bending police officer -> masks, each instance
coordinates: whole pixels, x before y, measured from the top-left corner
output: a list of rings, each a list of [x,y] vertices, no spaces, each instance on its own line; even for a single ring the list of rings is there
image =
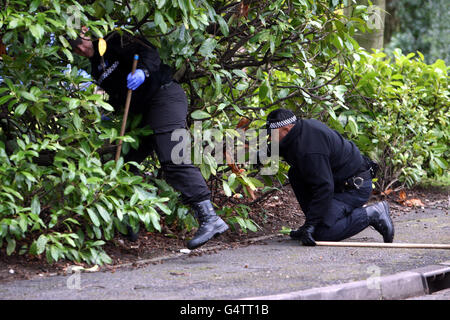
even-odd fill
[[[138,150],[131,150],[125,157],[125,161],[131,161],[142,162],[154,149],[160,161],[165,180],[182,194],[182,202],[191,206],[199,223],[199,227],[193,238],[187,244],[188,249],[194,249],[204,244],[214,236],[222,233],[229,229],[227,225],[216,213],[210,199],[211,194],[198,168],[191,164],[175,164],[171,159],[172,148],[181,142],[171,140],[172,132],[177,129],[186,128],[187,106],[187,97],[181,86],[172,77],[172,71],[170,67],[160,61],[160,57],[155,47],[145,39],[125,34],[121,35],[116,31],[104,37],[107,43],[107,50],[102,59],[98,50],[98,40],[92,41],[82,34],[79,38],[69,41],[76,54],[89,58],[91,65],[91,73],[96,82],[109,96],[109,102],[117,111],[124,106],[128,89],[134,90],[130,108],[130,114],[143,114],[143,125],[148,125],[155,133],[141,140]],[[130,74],[135,53],[139,55],[139,60],[135,74]]]

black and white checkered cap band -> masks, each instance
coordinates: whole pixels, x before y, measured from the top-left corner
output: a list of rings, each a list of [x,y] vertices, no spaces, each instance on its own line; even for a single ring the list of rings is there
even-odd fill
[[[284,120],[276,122],[270,123],[269,124],[269,129],[275,129],[294,123],[297,119],[295,115],[294,116]]]

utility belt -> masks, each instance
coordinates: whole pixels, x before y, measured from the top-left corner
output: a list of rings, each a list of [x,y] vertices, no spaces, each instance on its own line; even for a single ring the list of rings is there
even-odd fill
[[[376,177],[379,167],[377,163],[369,158],[363,155],[364,162],[362,167],[356,174],[351,177],[346,179],[342,183],[337,186],[337,189],[342,191],[354,189],[360,189],[363,185],[366,180],[371,180]]]
[[[341,184],[340,189],[343,190],[360,189],[363,185],[366,180],[370,180],[372,179],[372,175],[369,169],[358,173],[351,177],[347,179]]]

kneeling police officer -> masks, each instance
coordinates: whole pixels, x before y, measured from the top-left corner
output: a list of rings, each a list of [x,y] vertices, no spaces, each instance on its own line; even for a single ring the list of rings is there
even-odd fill
[[[274,134],[272,143],[278,142],[280,154],[290,166],[288,173],[290,183],[306,219],[305,223],[297,230],[290,233],[291,238],[299,240],[305,245],[316,246],[315,241],[339,241],[350,237],[371,226],[383,236],[384,242],[393,242],[394,234],[394,228],[390,215],[388,204],[384,201],[369,206],[363,207],[368,201],[372,190],[372,179],[375,174],[375,163],[362,155],[354,143],[345,139],[337,132],[331,129],[321,122],[313,119],[298,119],[290,110],[278,109],[271,112],[267,118],[267,129],[278,130],[278,135]]]

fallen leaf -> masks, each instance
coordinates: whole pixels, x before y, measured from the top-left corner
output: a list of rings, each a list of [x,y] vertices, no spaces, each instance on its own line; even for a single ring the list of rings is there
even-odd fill
[[[405,205],[411,207],[424,207],[425,205],[423,203],[420,199],[409,199],[404,202]]]
[[[403,189],[401,192],[400,190],[399,197],[399,201],[402,202],[406,200],[406,193]]]
[[[392,189],[388,189],[386,190],[382,192],[381,191],[381,195],[387,196],[393,192],[393,190]]]
[[[244,1],[242,1],[240,7],[240,15],[246,17],[244,18],[248,18],[249,6],[249,5],[244,3]]]
[[[0,34],[0,56],[3,55],[5,55],[7,53],[6,50],[6,46],[5,46],[2,41],[2,37]],[[1,60],[1,56],[0,58]]]
[[[90,268],[84,270],[87,272],[96,272],[100,270],[99,266],[97,265],[94,266]]]

